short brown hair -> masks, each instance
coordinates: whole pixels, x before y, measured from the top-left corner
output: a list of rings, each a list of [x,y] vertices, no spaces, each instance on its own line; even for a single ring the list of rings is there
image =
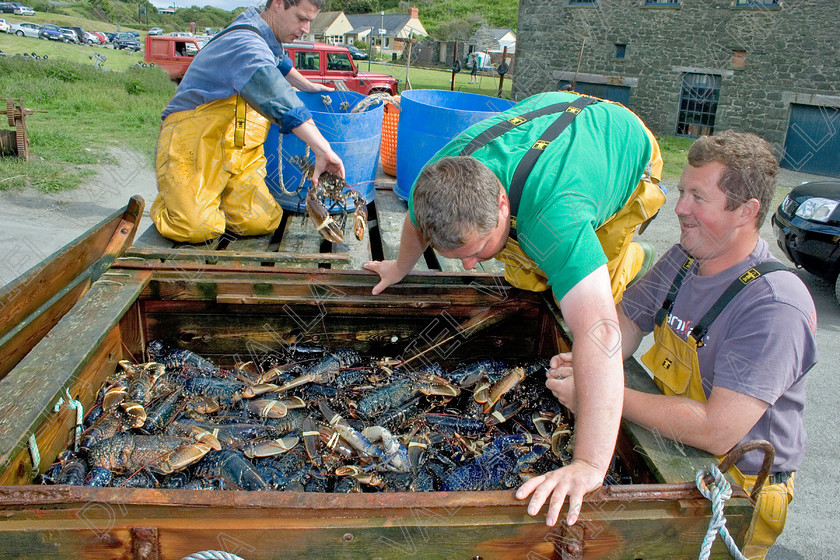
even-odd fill
[[[502,184],[490,169],[472,157],[463,156],[443,157],[424,169],[416,181],[412,196],[415,222],[424,238],[436,249],[446,251],[457,249],[469,242],[474,235],[484,236],[498,225],[499,208],[498,199]]]
[[[704,136],[695,141],[688,153],[688,163],[695,168],[716,161],[725,165],[726,169],[722,175],[718,185],[727,197],[726,209],[732,211],[753,197],[759,201],[760,206],[756,219],[756,229],[760,228],[766,216],[776,188],[776,179],[779,172],[779,166],[770,144],[755,134],[728,130],[711,136]]]
[[[284,0],[284,7],[287,9],[291,7],[299,4],[302,0]],[[322,9],[324,4],[324,0],[306,0],[313,4],[320,10]],[[266,9],[272,6],[273,0],[266,0]]]

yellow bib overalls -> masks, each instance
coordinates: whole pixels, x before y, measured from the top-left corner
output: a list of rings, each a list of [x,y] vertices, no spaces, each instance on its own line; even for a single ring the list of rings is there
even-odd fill
[[[692,265],[694,259],[688,258],[672,287],[673,298],[669,297],[658,315],[654,331],[654,346],[642,358],[642,362],[653,374],[655,383],[665,395],[689,398],[701,402],[706,402],[706,395],[703,389],[697,350],[702,344],[706,329],[711,321],[704,317],[688,337],[687,341],[682,340],[669,326],[670,309],[683,278]],[[764,558],[769,548],[784,529],[788,505],[794,495],[794,473],[786,481],[773,484],[765,483],[760,492],[754,515],[742,548],[744,556],[752,560]],[[727,472],[747,493],[751,493],[756,481],[756,475],[745,475],[733,465]],[[760,276],[749,274],[756,269],[750,269],[742,278],[745,285]],[[701,327],[696,339],[697,327]]]
[[[658,143],[652,133],[645,127],[644,129],[650,140],[652,149],[650,161],[639,184],[623,207],[609,218],[606,222],[596,229],[596,234],[605,253],[614,301],[619,303],[627,285],[641,269],[644,258],[642,247],[632,241],[636,228],[652,219],[665,201],[665,195],[658,186],[662,171],[663,163]],[[546,276],[533,260],[524,253],[515,239],[509,238],[504,249],[495,257],[505,265],[505,278],[514,287],[537,292],[547,290],[549,286]]]
[[[227,230],[240,235],[260,235],[274,231],[280,223],[282,211],[265,185],[266,163],[263,147],[270,123],[235,94],[230,98],[213,101],[189,111],[178,111],[167,116],[160,129],[156,158],[156,168],[159,193],[150,209],[150,216],[161,234],[171,240],[199,243],[218,237]]]

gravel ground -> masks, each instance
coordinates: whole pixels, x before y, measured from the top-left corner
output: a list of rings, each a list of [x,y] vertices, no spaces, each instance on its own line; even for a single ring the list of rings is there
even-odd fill
[[[800,270],[798,274],[809,288],[817,306],[819,325],[817,335],[821,361],[810,371],[806,415],[806,425],[809,437],[808,451],[796,479],[796,496],[790,508],[786,530],[767,557],[771,560],[825,559],[836,558],[840,545],[840,533],[831,530],[838,518],[829,498],[837,493],[837,480],[829,476],[840,462],[840,435],[834,415],[836,407],[832,397],[840,394],[840,378],[830,365],[840,363],[840,347],[837,342],[840,329],[840,308],[834,300],[834,285]],[[46,195],[33,191],[0,193],[0,286],[9,282],[127,203],[131,195],[140,194],[147,202],[141,226],[141,232],[150,225],[148,209],[156,193],[154,172],[149,162],[128,151],[117,149],[113,153],[122,164],[102,167],[94,180],[75,191]],[[679,238],[679,227],[673,211],[677,197],[676,185],[671,183],[665,207],[643,235],[661,254]],[[779,180],[780,189],[788,189],[805,181],[821,179],[812,175],[783,171]],[[768,218],[761,234],[769,243],[777,257],[788,262],[776,245]]]

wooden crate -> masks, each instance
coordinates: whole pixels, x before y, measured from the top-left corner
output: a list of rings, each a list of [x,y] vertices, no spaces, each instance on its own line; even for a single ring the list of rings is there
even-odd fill
[[[217,238],[202,244],[177,243],[162,237],[154,227],[149,228],[135,243],[125,256],[139,259],[164,261],[175,260],[188,265],[225,265],[294,268],[326,268],[336,270],[361,270],[364,262],[370,260],[397,259],[402,228],[408,205],[396,196],[391,188],[395,180],[377,179],[376,195],[368,206],[368,230],[363,240],[357,241],[352,232],[352,214],[347,219],[348,223],[344,233],[344,242],[333,244],[322,239],[305,213],[285,211],[277,231],[262,236],[240,237],[228,232]],[[416,271],[434,270],[467,273],[459,261],[446,258],[429,248],[415,268]],[[502,265],[494,260],[478,264],[474,272],[502,274]]]
[[[97,389],[121,359],[144,361],[143,350],[152,338],[208,356],[222,364],[293,341],[332,346],[351,345],[364,352],[397,357],[413,355],[442,340],[447,342],[427,355],[446,364],[486,357],[522,358],[547,357],[568,347],[554,307],[540,295],[513,289],[492,274],[417,272],[379,296],[369,295],[376,278],[367,272],[243,265],[230,261],[212,264],[136,255],[119,260],[4,379],[0,380],[0,558],[176,558],[208,549],[227,550],[248,560],[278,558],[565,558],[689,558],[697,556],[709,521],[710,505],[692,485],[696,470],[715,462],[712,457],[689,448],[681,448],[629,423],[623,424],[617,451],[644,484],[604,487],[588,496],[577,525],[546,528],[542,515],[532,519],[511,491],[359,494],[348,495],[258,492],[99,488],[30,485],[38,471],[43,471],[71,440],[76,411],[54,405],[68,393],[90,408]],[[726,510],[729,530],[741,543],[754,509],[738,487]],[[653,385],[633,360],[626,362],[629,383],[641,388]],[[27,444],[34,435],[41,459],[36,468]],[[713,558],[729,558],[721,542],[715,543]]]

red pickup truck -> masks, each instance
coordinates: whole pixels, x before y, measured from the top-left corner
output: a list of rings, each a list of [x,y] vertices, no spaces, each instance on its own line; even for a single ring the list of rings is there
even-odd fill
[[[294,65],[308,80],[336,87],[336,82],[343,82],[347,89],[366,95],[378,92],[386,92],[396,96],[397,90],[397,81],[389,75],[369,72],[361,72],[355,64],[347,48],[315,42],[295,42],[283,45]],[[158,36],[148,35],[145,39],[145,62],[154,64],[166,70],[172,80],[179,81],[183,77],[193,58],[202,46],[201,40],[193,37]]]

